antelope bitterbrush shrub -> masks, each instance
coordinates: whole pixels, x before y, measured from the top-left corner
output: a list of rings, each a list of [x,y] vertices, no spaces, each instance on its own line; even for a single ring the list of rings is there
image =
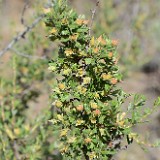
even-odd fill
[[[118,41],[109,39],[106,35],[102,35],[97,38],[90,35],[88,25],[89,21],[85,19],[85,17],[77,14],[74,10],[69,8],[65,0],[55,0],[52,8],[46,10],[46,25],[50,31],[49,37],[51,41],[59,40],[61,44],[60,44],[57,61],[52,60],[49,64],[49,69],[62,76],[57,79],[57,86],[53,90],[53,96],[54,100],[53,104],[55,108],[54,119],[50,120],[58,130],[60,130],[59,138],[61,142],[59,146],[64,159],[71,160],[75,159],[79,160],[83,159],[90,160],[94,159],[103,160],[101,159],[109,160],[116,152],[120,147],[122,137],[127,137],[128,143],[132,143],[133,138],[137,136],[131,132],[132,126],[142,121],[142,117],[147,114],[145,112],[143,116],[139,111],[139,108],[144,105],[144,100],[139,96],[135,96],[135,102],[129,107],[132,112],[131,118],[127,118],[126,113],[122,111],[122,105],[127,97],[129,96],[120,89],[117,88],[117,84],[121,79],[117,64],[117,55],[116,50]]]

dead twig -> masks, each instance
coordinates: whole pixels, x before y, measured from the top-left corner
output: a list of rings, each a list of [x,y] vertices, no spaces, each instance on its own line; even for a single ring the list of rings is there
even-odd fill
[[[27,24],[25,24],[24,15],[26,11],[29,7],[29,1],[27,1],[24,6],[22,11],[21,18],[21,24],[25,26],[26,28],[27,26]]]
[[[33,59],[46,59],[46,56],[34,56],[23,53],[21,53],[17,50],[13,48],[9,49],[11,50],[18,55],[28,58]]]
[[[12,145],[14,146],[12,146],[16,159],[17,160],[21,160],[21,158],[19,152],[19,145],[18,147],[17,143],[15,139]]]
[[[32,30],[44,17],[46,15],[43,14],[39,16],[31,25],[26,27],[24,31],[23,31],[18,34],[17,33],[17,37],[16,35],[11,42],[1,51],[0,52],[0,56],[1,56],[7,52],[7,51],[11,49],[14,44],[22,38],[24,38],[26,34]]]
[[[97,8],[99,4],[99,1],[96,2],[96,7],[95,8],[91,10],[92,16],[91,15],[91,20],[88,32],[89,36],[91,35],[91,30],[93,23],[93,22]]]

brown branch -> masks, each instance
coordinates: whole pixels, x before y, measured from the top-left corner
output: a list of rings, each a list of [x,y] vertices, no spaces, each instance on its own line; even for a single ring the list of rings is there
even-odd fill
[[[31,25],[26,27],[24,31],[19,33],[18,35],[17,33],[17,36],[13,38],[13,40],[1,51],[0,52],[0,56],[1,56],[7,52],[7,51],[11,49],[14,44],[22,38],[24,38],[26,34],[32,30],[44,17],[44,14],[41,15],[36,19],[35,20]]]

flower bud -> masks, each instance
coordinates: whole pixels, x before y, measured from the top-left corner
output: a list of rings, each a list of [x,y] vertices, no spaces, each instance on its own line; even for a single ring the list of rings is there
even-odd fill
[[[91,142],[92,140],[90,138],[86,138],[85,140],[84,138],[85,143],[87,144]]]
[[[83,105],[79,105],[76,107],[77,111],[83,111],[84,108]]]
[[[58,85],[58,86],[60,90],[64,90],[65,88],[65,84],[61,83],[59,84]]]
[[[58,108],[62,107],[62,102],[58,100],[54,102],[53,105],[54,105]]]
[[[110,82],[111,82],[111,84],[115,85],[117,83],[117,79],[113,78],[112,78]]]
[[[99,109],[97,109],[93,111],[93,113],[95,116],[99,116],[101,113]]]

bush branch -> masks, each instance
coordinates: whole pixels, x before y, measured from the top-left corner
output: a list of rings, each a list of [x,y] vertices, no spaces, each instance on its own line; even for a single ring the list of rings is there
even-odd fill
[[[28,7],[29,9],[29,1],[27,1],[24,6],[22,11],[21,18],[21,24],[25,26],[26,28],[27,26],[25,23],[24,16],[25,12],[27,9]]]
[[[91,33],[91,29],[93,24],[93,22],[97,8],[99,4],[99,1],[96,2],[96,7],[95,8],[91,10],[92,16],[91,15],[91,20],[88,33],[90,37]]]
[[[7,52],[7,51],[11,49],[14,44],[22,38],[24,38],[26,34],[32,30],[43,18],[44,16],[44,14],[41,15],[36,19],[35,20],[31,25],[26,27],[24,31],[23,31],[16,35],[18,36],[14,37],[12,41],[0,52],[0,56],[1,56]]]
[[[11,50],[18,55],[28,58],[33,59],[46,59],[46,56],[34,56],[23,53],[22,53],[17,50],[13,48],[9,49]]]

